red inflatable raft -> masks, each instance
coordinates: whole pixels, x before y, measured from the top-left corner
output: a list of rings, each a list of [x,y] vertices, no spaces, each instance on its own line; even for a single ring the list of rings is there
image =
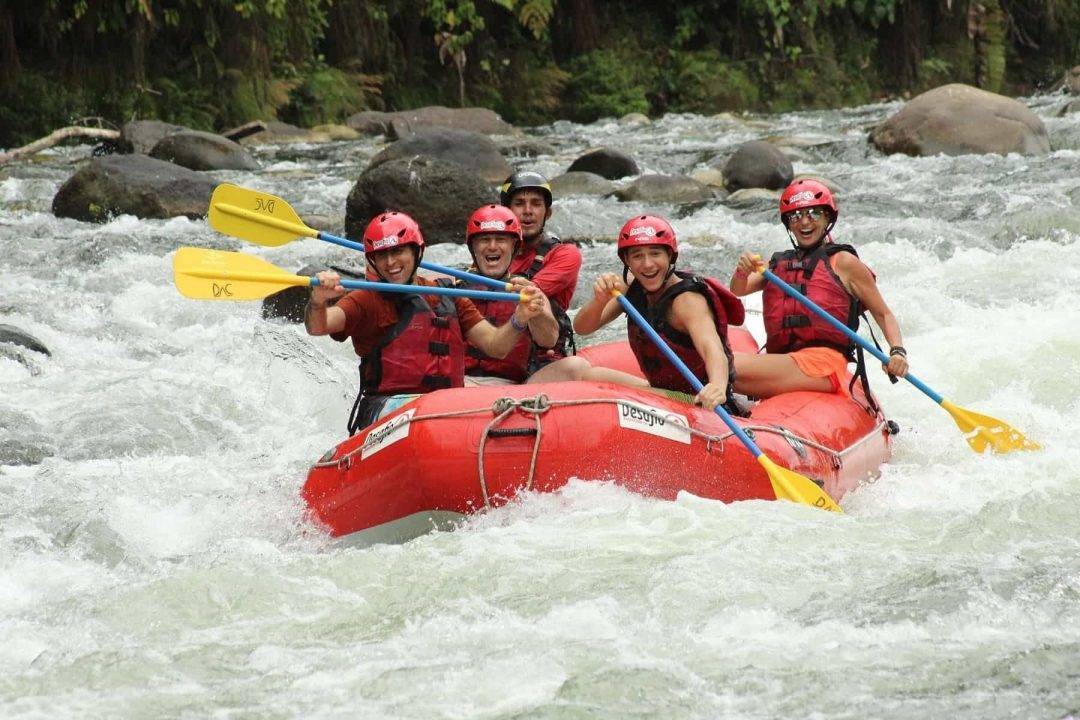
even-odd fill
[[[449,527],[465,515],[506,503],[522,490],[555,491],[572,479],[612,481],[648,496],[673,500],[680,491],[723,501],[776,498],[762,468],[715,413],[648,391],[607,384],[568,382],[548,384],[449,389],[421,395],[327,452],[311,470],[301,493],[314,519],[334,536],[361,544],[406,540],[436,528]],[[857,388],[854,399],[832,394],[798,392],[763,400],[739,423],[771,459],[819,482],[837,502],[863,479],[875,476],[890,454],[890,435],[883,415],[869,413]],[[582,351],[595,364],[637,371],[626,343],[609,343]],[[752,336],[740,328],[731,328],[736,351],[756,351]]]

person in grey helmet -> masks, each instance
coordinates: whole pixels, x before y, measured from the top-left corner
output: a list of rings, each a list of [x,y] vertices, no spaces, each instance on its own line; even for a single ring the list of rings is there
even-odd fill
[[[521,226],[523,241],[512,260],[508,271],[510,276],[521,276],[533,282],[550,300],[554,314],[560,323],[560,336],[558,344],[537,360],[538,364],[534,371],[575,352],[572,324],[566,314],[575,290],[582,262],[581,252],[576,245],[563,241],[545,230],[547,220],[551,217],[553,197],[548,179],[536,171],[520,171],[509,176],[500,189],[500,202],[514,213]]]

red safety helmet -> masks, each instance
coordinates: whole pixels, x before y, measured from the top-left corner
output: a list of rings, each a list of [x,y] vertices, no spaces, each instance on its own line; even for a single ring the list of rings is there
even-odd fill
[[[425,243],[419,227],[415,220],[403,212],[388,211],[378,215],[370,221],[365,230],[363,236],[364,249],[367,254],[405,245],[417,245],[418,257],[423,253]]]
[[[471,242],[474,236],[483,234],[494,233],[510,235],[515,239],[514,252],[516,253],[523,241],[521,225],[515,214],[508,208],[500,205],[490,204],[477,209],[472,214],[467,221],[466,236],[466,244],[472,249]]]
[[[676,233],[667,221],[657,216],[643,215],[631,219],[621,229],[618,237],[617,250],[620,259],[624,258],[626,251],[633,247],[649,245],[660,245],[668,248],[671,254],[673,266],[678,254]]]
[[[830,227],[836,222],[838,215],[838,208],[830,190],[821,182],[811,179],[800,179],[791,183],[783,192],[780,199],[780,218],[783,225],[787,227],[786,215],[790,212],[799,209],[818,206],[826,207],[830,213]]]

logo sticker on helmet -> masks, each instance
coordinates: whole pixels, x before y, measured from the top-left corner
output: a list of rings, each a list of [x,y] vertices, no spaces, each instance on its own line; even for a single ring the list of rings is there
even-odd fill
[[[630,237],[635,237],[639,235],[645,235],[651,237],[656,236],[656,230],[651,226],[639,226],[631,229],[628,233]]]
[[[371,244],[374,250],[378,250],[397,245],[399,240],[398,235],[391,235],[375,241]]]
[[[491,221],[484,221],[480,223],[480,230],[495,231],[502,231],[506,230],[506,223],[500,220],[493,220]]]
[[[815,195],[810,191],[806,190],[798,193],[789,198],[788,203],[796,203],[806,201],[812,201],[815,199]]]

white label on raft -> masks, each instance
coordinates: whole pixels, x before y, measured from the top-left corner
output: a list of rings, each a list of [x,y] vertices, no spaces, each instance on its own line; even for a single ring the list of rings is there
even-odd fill
[[[686,416],[675,413],[665,409],[638,403],[633,403],[626,401],[618,401],[617,404],[620,426],[629,429],[654,435],[686,444],[691,444],[691,435],[688,429],[688,421]]]
[[[361,460],[365,459],[408,436],[411,425],[411,420],[415,412],[415,407],[370,430],[364,442],[361,453]]]

